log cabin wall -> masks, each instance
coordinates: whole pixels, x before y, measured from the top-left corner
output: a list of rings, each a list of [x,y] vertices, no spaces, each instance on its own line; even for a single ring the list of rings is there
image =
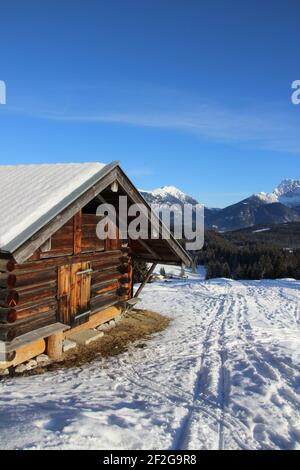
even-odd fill
[[[131,261],[126,247],[122,245],[120,240],[99,240],[96,235],[96,225],[100,219],[94,214],[84,213],[80,211],[59,230],[23,264],[16,264],[11,260],[0,259],[0,341],[10,341],[16,337],[28,332],[58,321],[73,325],[76,314],[76,301],[80,303],[83,287],[88,291],[84,306],[92,314],[97,312],[109,306],[128,299],[131,295]],[[72,269],[90,272],[85,277],[78,295],[73,295]],[[65,298],[59,295],[59,274],[63,268],[67,268],[66,287]],[[76,299],[72,302],[72,296]]]

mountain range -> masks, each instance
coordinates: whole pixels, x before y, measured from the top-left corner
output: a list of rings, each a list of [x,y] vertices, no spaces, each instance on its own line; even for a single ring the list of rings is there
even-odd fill
[[[205,207],[205,229],[214,229],[222,232],[236,230],[259,224],[276,224],[300,221],[300,180],[285,179],[270,193],[266,193],[262,192],[254,194],[247,198],[239,202],[221,209]],[[166,186],[150,191],[140,191],[148,203],[153,204],[156,209],[164,210],[172,205],[176,204],[181,207],[186,203],[194,205],[198,203],[198,201],[173,186]]]

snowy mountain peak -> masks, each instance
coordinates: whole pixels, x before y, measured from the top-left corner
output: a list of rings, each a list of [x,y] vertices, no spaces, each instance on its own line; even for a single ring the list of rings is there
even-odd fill
[[[269,203],[278,202],[278,198],[274,192],[270,193],[260,192],[254,195],[254,196],[258,197],[261,200],[266,203]]]
[[[155,189],[152,191],[151,191],[153,195],[156,195],[164,197],[169,195],[176,198],[181,200],[185,200],[186,198],[186,194],[174,186],[163,186],[163,187]]]
[[[279,196],[281,196],[286,195],[286,194],[300,189],[300,180],[289,179],[285,179],[275,188],[274,193],[275,194]]]
[[[199,202],[194,199],[176,187],[174,186],[164,186],[150,191],[148,189],[147,191],[143,190],[140,191],[149,204],[150,203],[161,205],[166,205],[168,206],[174,204],[183,204],[187,203],[195,205]]]
[[[285,179],[270,193],[261,192],[254,195],[266,203],[270,203],[279,202],[286,205],[290,207],[294,207],[300,205],[300,180],[289,179]]]

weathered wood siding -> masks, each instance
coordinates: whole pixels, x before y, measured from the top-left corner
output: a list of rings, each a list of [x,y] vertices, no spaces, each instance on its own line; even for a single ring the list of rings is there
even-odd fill
[[[131,264],[127,249],[122,247],[119,240],[99,240],[96,235],[96,225],[99,219],[96,215],[84,214],[78,214],[69,221],[53,235],[47,244],[35,252],[33,256],[21,265],[14,264],[13,260],[0,260],[0,340],[9,341],[18,336],[32,330],[60,321],[71,324],[72,318],[84,308],[90,309],[92,314],[108,306],[131,297]],[[93,271],[81,281],[82,285],[78,288],[71,283],[77,271],[84,268],[89,268]],[[66,298],[62,300],[61,289],[58,285],[62,268],[67,270],[65,290]],[[61,306],[61,302],[66,302],[65,311]]]
[[[81,252],[85,253],[87,252],[102,251],[105,249],[105,245],[104,241],[99,239],[96,234],[96,228],[98,221],[99,223],[100,218],[93,214],[82,214],[82,231],[81,248]]]

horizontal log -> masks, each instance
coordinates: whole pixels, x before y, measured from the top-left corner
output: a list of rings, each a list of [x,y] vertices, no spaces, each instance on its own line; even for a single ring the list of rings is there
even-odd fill
[[[9,289],[16,288],[27,288],[31,287],[33,289],[44,284],[57,279],[57,274],[55,269],[50,270],[42,271],[26,273],[22,274],[21,272],[18,276],[15,274],[11,274],[6,275],[4,274],[0,275],[0,286],[5,287]]]
[[[40,254],[45,253],[57,252],[66,253],[71,253],[73,256],[73,237],[72,239],[64,240],[65,241],[56,239],[52,241],[51,248],[50,250],[45,250]]]
[[[115,289],[119,288],[119,283],[117,279],[112,281],[111,280],[92,285],[91,290],[91,294],[93,297],[104,293],[113,290],[117,290]]]
[[[99,308],[104,308],[109,305],[110,305],[115,302],[119,301],[119,296],[115,294],[117,293],[114,293],[106,295],[102,295],[92,298],[90,304],[92,312],[93,311],[101,309]]]
[[[99,242],[99,244],[95,239],[94,243],[93,241],[89,241],[87,242],[84,240],[82,240],[81,248],[81,252],[84,254],[85,253],[94,253],[95,251],[98,252],[104,252],[104,245]]]
[[[85,323],[75,327],[65,332],[65,337],[73,336],[73,334],[87,329],[94,328],[120,315],[122,309],[115,307],[111,307],[109,308],[101,309],[101,312],[97,309],[94,310],[94,314],[90,316],[89,320]]]
[[[96,226],[83,226],[82,229],[82,239],[86,240],[95,240],[95,239],[100,242],[104,242],[104,240],[98,238],[96,231]],[[90,227],[90,229],[87,228]]]
[[[16,266],[14,261],[10,259],[0,259],[0,271],[7,272],[5,271],[10,272],[14,271],[14,270]]]
[[[56,319],[56,311],[50,311],[40,315],[40,316],[30,320],[22,321],[15,323],[11,325],[0,325],[0,340],[8,342],[11,341],[17,337],[39,328],[55,323]]]
[[[25,319],[30,320],[34,317],[44,313],[56,311],[57,307],[57,300],[52,300],[41,305],[30,306],[30,307],[24,309],[18,310],[18,306],[15,308],[6,308],[0,307],[0,324],[10,324]]]
[[[68,236],[61,239],[62,238],[54,238],[52,241],[51,246],[51,250],[49,250],[47,251],[58,250],[65,251],[74,249],[73,248],[73,235],[71,238],[68,234]]]
[[[46,344],[44,339],[40,339],[36,341],[21,347],[11,353],[8,354],[6,359],[8,362],[1,364],[0,362],[0,369],[11,367],[14,367],[39,355],[45,352]]]
[[[112,291],[116,291],[116,290],[119,286],[119,284],[116,280],[115,282],[107,284],[103,286],[103,284],[99,286],[93,286],[93,291],[95,294],[96,295],[107,293]]]
[[[20,304],[20,303],[15,307],[14,308],[16,311],[22,313],[22,312],[32,308],[42,306],[40,305],[45,305],[52,302],[53,304],[54,302],[56,306],[57,304],[57,299],[56,295],[53,297],[41,299],[40,301],[29,301],[24,304]]]
[[[85,254],[63,256],[59,258],[52,259],[52,258],[35,261],[28,262],[21,264],[16,265],[16,276],[20,272],[29,272],[48,269],[52,267],[57,267],[68,264],[80,262],[85,262],[89,261],[96,262],[106,259],[110,259],[111,256],[121,256],[122,254],[120,250],[112,250],[110,251],[96,252]]]
[[[128,264],[123,264],[119,266],[118,267],[118,271],[122,274],[124,274],[128,272],[129,266]]]
[[[38,292],[52,288],[53,288],[57,285],[57,281],[55,278],[55,280],[40,282],[40,283],[19,287],[17,287],[13,290],[16,290],[19,294],[19,296],[29,292]]]
[[[45,261],[49,259],[60,259],[63,257],[67,256],[71,256],[73,252],[73,247],[71,247],[65,250],[61,250],[63,249],[61,248],[57,250],[53,250],[46,252],[41,253],[40,255],[40,259],[45,260]],[[59,261],[55,264],[59,265],[60,264]]]
[[[52,299],[56,297],[57,293],[57,289],[56,285],[50,288],[44,287],[33,290],[25,291],[21,291],[19,294],[19,302],[18,302],[20,306],[29,303],[38,303],[45,299]]]
[[[63,230],[62,229],[55,233],[51,238],[51,245],[53,245],[53,241],[55,243],[60,243],[69,242],[73,240],[73,226]]]
[[[96,240],[85,240],[83,239],[82,241],[81,248],[83,255],[84,253],[93,252],[104,252],[105,248],[104,244],[101,243]]]
[[[4,289],[0,289],[0,306],[7,307],[14,307],[18,304],[19,300],[19,293],[14,290]]]
[[[112,254],[110,257],[100,260],[93,260],[92,265],[94,269],[94,270],[101,269],[101,268],[110,264],[120,264],[121,262],[120,256],[118,252],[116,254]],[[126,261],[128,262],[128,258]]]
[[[15,287],[18,292],[22,290],[33,290],[41,288],[44,286],[47,287],[53,287],[57,282],[57,272],[54,270],[49,271],[34,273],[28,277],[22,276],[17,276],[16,281]]]
[[[82,224],[82,232],[83,236],[87,237],[87,234],[91,234],[99,239],[97,236],[96,229],[97,231],[97,224],[93,223],[95,224]]]
[[[85,239],[87,238],[82,238],[81,247],[81,249],[83,253],[87,251],[88,250],[92,252],[93,251],[100,252],[104,251],[105,247],[104,243],[101,241],[95,238]]]
[[[107,270],[102,273],[98,272],[97,273],[93,273],[92,280],[92,285],[97,284],[102,282],[112,280],[110,281],[118,280],[121,275],[120,274],[117,270]]]
[[[15,274],[17,278],[20,276],[24,276],[35,273],[38,274],[38,273],[51,272],[56,272],[56,271],[58,260],[46,259],[41,259],[37,260],[31,261],[25,264],[20,264],[16,265],[16,269],[12,273]],[[40,253],[41,255],[44,253]]]
[[[94,225],[98,223],[103,217],[95,214],[84,214],[83,212],[82,217],[82,226],[87,225]]]
[[[0,273],[0,287],[2,288],[11,289],[15,287],[16,281],[16,275],[11,273],[5,272],[7,273]]]
[[[92,239],[97,239],[98,241],[105,242],[97,236],[96,227],[97,229],[96,225],[83,225],[82,228],[82,238],[87,239],[85,240]]]
[[[119,283],[123,285],[126,284],[127,284],[131,281],[130,280],[128,276],[124,276],[120,278],[119,279]]]
[[[14,321],[22,320],[26,318],[28,319],[40,314],[55,310],[57,309],[57,300],[55,299],[49,299],[51,300],[42,301],[41,303],[37,304],[30,305],[24,308],[17,306],[15,310],[16,314],[16,320]]]
[[[130,289],[129,288],[121,287],[117,290],[117,295],[120,296],[122,296],[129,295],[130,291]]]
[[[16,321],[17,317],[17,313],[15,309],[9,308],[0,308],[0,323],[4,323],[4,324],[8,323],[12,323]]]
[[[92,257],[95,253],[95,248],[98,248],[94,246],[93,248],[89,247],[83,247],[81,251],[82,254],[90,254],[91,256]],[[104,251],[104,248],[100,247],[99,248],[97,252],[101,252]]]
[[[98,267],[93,266],[93,275],[95,276],[99,273],[103,273],[107,272],[111,270],[117,271],[119,272],[118,267],[119,269],[119,261],[117,260],[113,261],[110,261],[106,263],[101,266],[96,266]]]
[[[50,237],[51,243],[50,242],[51,249],[58,246],[58,244],[72,244],[73,238],[73,219],[70,220],[70,221],[58,230]],[[47,251],[43,249],[43,245],[41,246],[42,250],[40,251]]]

